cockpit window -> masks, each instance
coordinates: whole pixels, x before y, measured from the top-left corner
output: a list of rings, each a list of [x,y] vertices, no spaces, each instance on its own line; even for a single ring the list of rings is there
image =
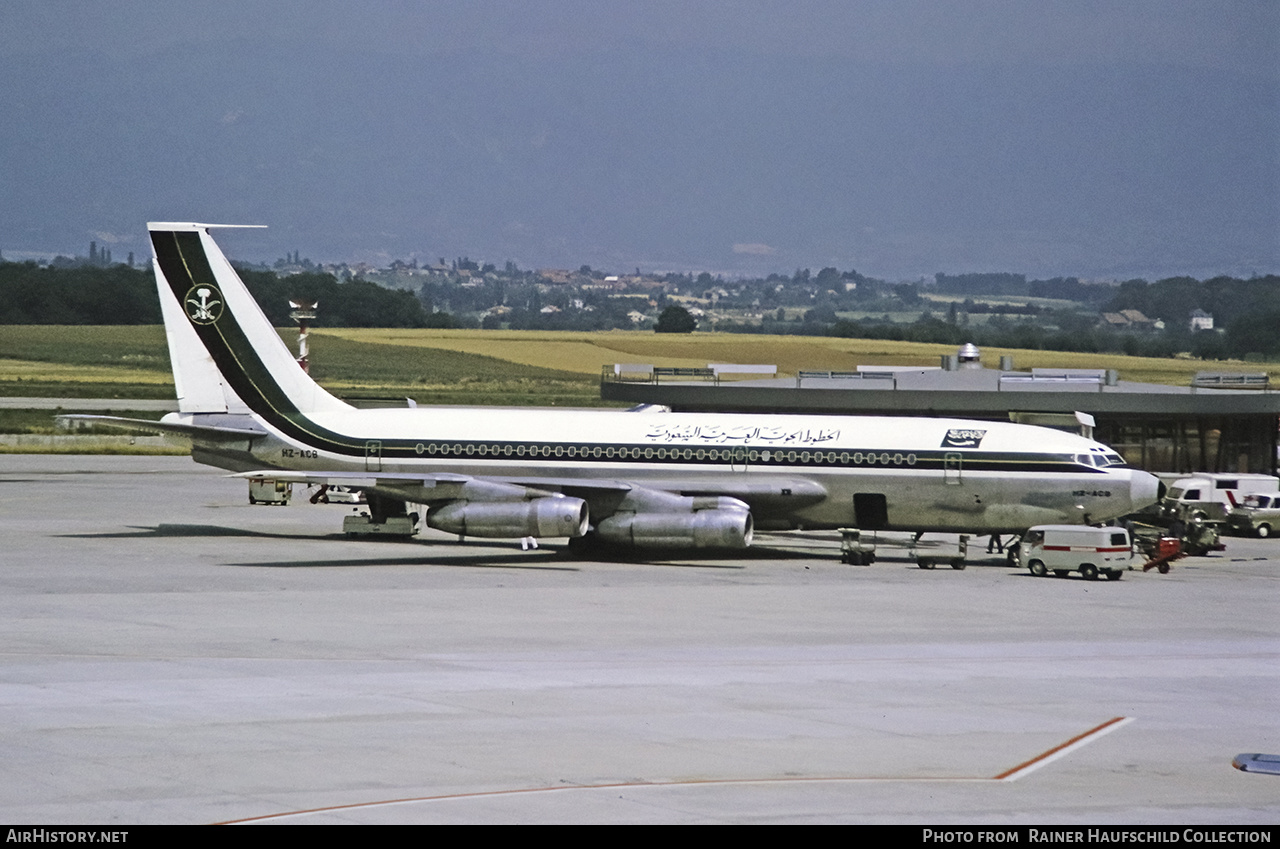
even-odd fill
[[[1113,452],[1107,452],[1109,453],[1081,454],[1076,457],[1077,462],[1087,465],[1092,465],[1101,468],[1108,468],[1114,466],[1126,466],[1127,464],[1123,457],[1117,453]]]

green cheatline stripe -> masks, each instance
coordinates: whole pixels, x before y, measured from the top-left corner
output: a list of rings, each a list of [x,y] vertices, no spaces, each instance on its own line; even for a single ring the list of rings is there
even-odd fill
[[[257,414],[287,436],[316,449],[349,456],[379,456],[385,459],[439,458],[504,461],[523,458],[572,463],[589,460],[635,463],[663,462],[674,465],[747,462],[762,467],[841,468],[913,468],[921,470],[943,470],[952,451],[892,452],[861,450],[800,450],[745,446],[746,458],[735,454],[734,450],[641,444],[591,444],[560,442],[514,442],[392,439],[374,440],[353,437],[322,428],[297,408],[257,354],[235,316],[223,303],[220,316],[208,323],[192,322],[192,326],[235,393]],[[156,231],[151,233],[158,263],[174,295],[186,314],[188,293],[199,287],[206,287],[221,301],[223,297],[197,231]],[[1073,456],[1024,453],[990,454],[962,454],[962,471],[1014,471],[1026,473],[1063,472],[1105,474],[1103,470],[1075,463]]]
[[[373,454],[386,458],[447,459],[473,461],[506,461],[534,460],[577,464],[583,461],[628,463],[662,463],[670,465],[749,464],[755,467],[905,469],[940,471],[948,466],[950,452],[863,451],[844,449],[801,450],[740,446],[732,448],[700,446],[571,442],[424,439],[420,440],[379,440]],[[963,472],[994,471],[1026,473],[1083,473],[1105,475],[1103,470],[1075,463],[1073,455],[1007,454],[966,454],[955,469]]]

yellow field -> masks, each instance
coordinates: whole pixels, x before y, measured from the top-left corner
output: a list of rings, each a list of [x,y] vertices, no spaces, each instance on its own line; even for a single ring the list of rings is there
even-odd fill
[[[331,335],[363,343],[433,348],[486,356],[523,364],[589,375],[598,375],[602,365],[618,362],[636,362],[638,356],[628,351],[638,346],[645,350],[643,362],[664,366],[682,366],[691,364],[685,357],[663,355],[660,345],[651,345],[656,335],[652,333],[616,331],[597,333],[581,332],[521,331],[336,329],[312,330],[316,336]],[[656,337],[659,344],[664,337]]]
[[[703,367],[712,362],[776,364],[782,373],[794,373],[799,370],[852,370],[859,364],[904,364],[937,365],[942,354],[955,352],[948,346],[901,342],[813,337],[734,334],[663,335],[640,331],[579,332],[441,330],[326,329],[313,331],[317,335],[332,335],[358,342],[432,348],[483,355],[513,362],[596,376],[603,366],[619,363],[643,363],[659,366]]]
[[[100,384],[105,383],[161,385],[173,383],[171,373],[159,371],[110,366],[99,366],[0,358],[0,382],[26,382],[89,383]]]
[[[367,389],[420,396],[423,403],[520,403],[519,396],[529,396],[523,403],[590,403],[598,398],[594,384],[603,367],[618,363],[644,363],[660,366],[701,367],[713,362],[775,364],[784,376],[803,370],[853,371],[858,365],[938,365],[941,356],[956,352],[948,345],[820,337],[720,334],[667,335],[641,331],[575,332],[450,330],[315,329],[314,359],[322,383],[338,391]],[[70,395],[82,390],[92,396],[170,397],[172,381],[161,327],[59,327],[0,327],[5,356],[0,358],[0,395]],[[1280,364],[1167,359],[988,348],[982,353],[985,366],[996,367],[1002,354],[1012,354],[1016,367],[1116,368],[1124,380],[1186,385],[1196,371],[1267,372],[1280,382]],[[281,331],[291,345],[295,330]],[[433,358],[431,349],[451,354]],[[501,363],[515,364],[509,373]]]
[[[713,362],[777,364],[780,373],[793,374],[799,370],[852,371],[859,365],[938,365],[942,355],[956,353],[950,345],[821,337],[718,334],[662,335],[649,332],[616,331],[596,333],[526,331],[329,329],[312,331],[318,335],[332,335],[362,343],[434,348],[483,355],[513,362],[596,376],[603,366],[618,363],[645,363],[657,366],[701,367]],[[982,351],[985,366],[998,367],[1001,355],[1013,355],[1016,369],[1045,368],[1115,368],[1124,380],[1185,386],[1198,371],[1265,372],[1280,381],[1280,364],[1133,357],[1119,355],[988,348]]]

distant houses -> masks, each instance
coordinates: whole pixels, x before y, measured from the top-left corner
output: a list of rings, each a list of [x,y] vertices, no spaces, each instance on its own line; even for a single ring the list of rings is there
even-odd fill
[[[1153,320],[1144,315],[1141,311],[1133,309],[1128,309],[1117,312],[1104,312],[1101,317],[1100,325],[1114,329],[1143,332],[1153,332],[1164,328],[1164,322],[1158,319]]]
[[[1098,325],[1112,329],[1137,332],[1152,332],[1164,329],[1165,325],[1162,320],[1148,318],[1140,310],[1129,309],[1116,312],[1103,312]],[[1190,332],[1213,331],[1215,328],[1213,315],[1201,309],[1196,309],[1189,314],[1189,325]]]
[[[1192,332],[1203,331],[1209,331],[1214,329],[1214,317],[1210,314],[1200,309],[1196,309],[1191,313],[1189,327]]]

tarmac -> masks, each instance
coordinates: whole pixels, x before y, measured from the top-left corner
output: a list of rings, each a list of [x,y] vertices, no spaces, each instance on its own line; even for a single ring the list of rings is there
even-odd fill
[[[1232,769],[1237,752],[1280,752],[1280,541],[1228,538],[1226,553],[1177,561],[1168,575],[1131,571],[1119,582],[1034,577],[978,550],[967,570],[920,570],[902,549],[886,544],[874,566],[842,566],[835,534],[762,535],[746,554],[579,560],[554,543],[525,553],[515,541],[458,540],[432,531],[408,542],[348,540],[338,532],[347,507],[309,505],[301,489],[288,507],[249,506],[245,483],[180,458],[0,454],[0,820],[35,824],[266,823],[801,823],[1262,825],[1280,823],[1280,779]]]

